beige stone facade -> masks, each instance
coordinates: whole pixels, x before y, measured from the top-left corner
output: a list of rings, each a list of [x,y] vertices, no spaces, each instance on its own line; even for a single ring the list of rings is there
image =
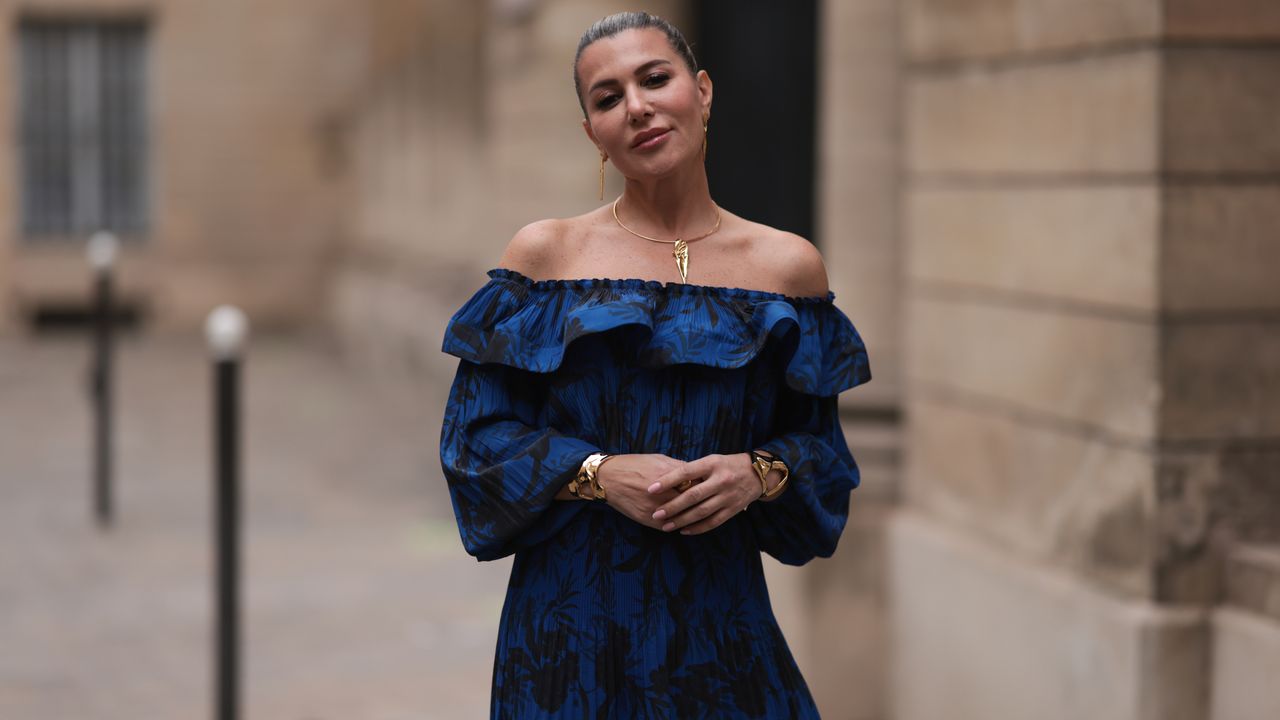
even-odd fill
[[[1247,720],[1280,717],[1280,577],[1280,252],[1274,229],[1280,219],[1280,13],[1270,0],[825,0],[821,4],[817,219],[832,289],[869,344],[875,381],[841,398],[847,436],[864,475],[837,555],[799,569],[768,566],[779,619],[826,717],[871,720],[1098,718],[1125,720]],[[153,311],[154,328],[191,329],[214,303],[239,302],[258,324],[326,328],[354,360],[407,379],[446,383],[457,361],[438,351],[447,316],[481,283],[513,233],[528,221],[595,208],[596,154],[582,133],[568,69],[578,35],[594,18],[632,6],[610,0],[284,0],[206,3],[0,2],[6,20],[25,12],[144,11],[152,19],[154,231],[125,254],[124,287]],[[86,281],[80,245],[26,246],[10,227],[0,239],[0,331],[18,331],[38,304],[82,295]],[[644,5],[686,26],[696,14],[686,0]],[[14,216],[14,177],[0,176],[0,216]]]
[[[1279,707],[1273,691],[1243,686],[1226,668],[1269,658],[1271,631],[1238,618],[1237,604],[1272,593],[1280,517],[1274,439],[1278,285],[1256,277],[1278,259],[1267,215],[1277,207],[1275,133],[1265,127],[1280,98],[1273,80],[1280,50],[1272,12],[1257,3],[1154,2],[1080,3],[1033,0],[957,4],[919,0],[906,4],[905,270],[908,346],[905,502],[891,523],[894,717],[1030,717],[1183,718],[1271,717]],[[1243,539],[1262,542],[1241,561]]]
[[[325,294],[326,274],[340,237],[344,158],[340,155],[338,119],[355,101],[373,64],[366,40],[369,16],[360,0],[301,0],[190,2],[171,0],[6,0],[0,3],[0,71],[8,80],[0,97],[0,131],[6,139],[18,136],[17,27],[23,17],[67,20],[140,19],[147,25],[147,137],[150,214],[145,235],[126,238],[119,276],[125,301],[137,305],[154,329],[189,331],[214,305],[234,301],[251,313],[259,327],[293,326],[314,314]],[[19,231],[18,147],[7,141],[0,145],[0,216],[7,219],[0,233],[0,329],[21,333],[43,306],[83,306],[89,282],[83,236],[31,242]]]

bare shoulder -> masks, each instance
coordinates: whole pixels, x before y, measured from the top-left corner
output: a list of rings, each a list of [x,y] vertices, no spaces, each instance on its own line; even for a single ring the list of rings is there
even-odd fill
[[[753,254],[761,265],[770,268],[770,272],[776,274],[776,283],[784,294],[792,296],[825,296],[829,290],[828,275],[821,253],[813,243],[798,234],[780,230],[761,224],[754,224],[756,228]]]
[[[526,225],[515,234],[499,260],[500,266],[515,270],[535,280],[560,277],[572,259],[580,255],[586,242],[601,223],[599,210],[575,217],[544,219]]]
[[[564,249],[563,240],[568,232],[567,221],[560,219],[544,219],[526,225],[516,232],[504,251],[498,262],[499,266],[513,270],[534,279],[544,278],[554,273],[559,258]]]
[[[827,272],[823,258],[817,247],[807,239],[794,233],[778,231],[778,245],[781,251],[779,264],[787,287],[786,293],[795,296],[815,296],[824,295],[830,290]]]

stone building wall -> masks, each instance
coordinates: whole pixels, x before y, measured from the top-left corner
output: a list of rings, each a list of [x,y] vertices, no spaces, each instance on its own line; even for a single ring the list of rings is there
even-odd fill
[[[192,2],[165,0],[32,0],[28,2],[0,2],[0,74],[18,78],[17,23],[24,16],[81,19],[122,17],[146,19],[149,26],[148,91],[150,228],[145,237],[128,238],[120,269],[124,299],[138,304],[156,328],[191,330],[216,303],[235,302],[246,310],[259,328],[295,326],[313,317],[324,293],[326,273],[338,238],[343,169],[335,120],[368,72],[364,3],[359,0],[300,0]],[[43,305],[83,305],[89,281],[82,237],[32,243],[19,238],[18,144],[0,143],[0,217],[12,219],[0,231],[0,331],[20,331]],[[0,137],[17,138],[18,82],[0,92]]]
[[[1245,641],[1223,571],[1238,564],[1240,538],[1273,543],[1280,526],[1276,437],[1280,387],[1280,284],[1264,278],[1280,261],[1274,230],[1280,205],[1274,116],[1279,109],[1277,13],[1257,2],[1108,2],[915,0],[906,6],[907,185],[904,193],[907,305],[907,457],[904,510],[892,522],[890,547],[896,718],[1269,718],[1278,705],[1274,692],[1257,686],[1242,696],[1230,668],[1253,663],[1276,668],[1275,626]],[[1259,560],[1244,570],[1260,588],[1276,585]],[[1250,558],[1276,556],[1264,547]]]

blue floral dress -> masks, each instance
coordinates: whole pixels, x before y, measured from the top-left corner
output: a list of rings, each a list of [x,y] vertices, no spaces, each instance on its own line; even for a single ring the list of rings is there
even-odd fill
[[[848,318],[834,304],[834,296],[792,297],[766,291],[631,279],[533,280],[512,269],[490,269],[488,281],[454,314],[446,329],[442,350],[461,359],[448,397],[441,438],[441,458],[463,544],[480,561],[515,555],[500,624],[493,675],[492,718],[817,718],[815,705],[775,620],[762,571],[761,550],[793,566],[833,554],[847,518],[849,497],[860,476],[837,419],[837,394],[871,378],[865,346]],[[683,460],[752,449],[769,449],[791,468],[790,486],[773,502],[758,502],[710,532],[689,536],[642,527],[604,503],[554,500],[590,453],[660,453]]]

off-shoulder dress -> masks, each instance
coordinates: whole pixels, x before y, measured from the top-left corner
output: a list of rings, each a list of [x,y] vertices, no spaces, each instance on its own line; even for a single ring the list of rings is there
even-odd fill
[[[492,718],[808,718],[819,714],[775,620],[762,571],[761,550],[792,566],[832,554],[845,524],[851,492],[860,478],[837,418],[837,394],[871,379],[866,348],[848,317],[834,304],[834,295],[797,297],[753,289],[661,282],[641,278],[534,280],[512,269],[496,268],[447,323],[442,350],[460,359],[444,412],[440,457],[464,547],[480,561],[515,555],[500,621],[493,675]],[[769,449],[791,468],[790,486],[773,502],[757,502],[712,531],[690,536],[643,527],[604,503],[553,499],[590,453],[660,453],[682,460],[754,449]]]

